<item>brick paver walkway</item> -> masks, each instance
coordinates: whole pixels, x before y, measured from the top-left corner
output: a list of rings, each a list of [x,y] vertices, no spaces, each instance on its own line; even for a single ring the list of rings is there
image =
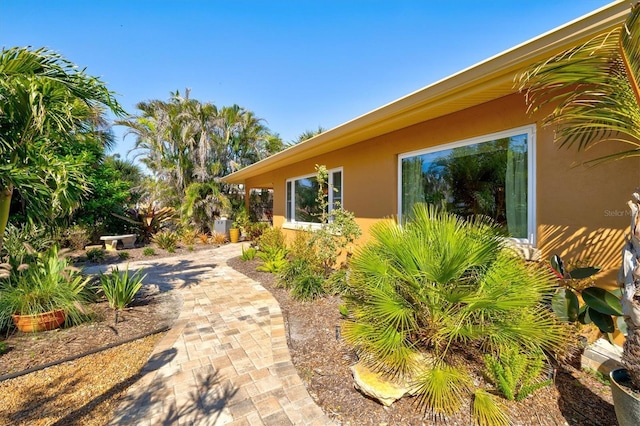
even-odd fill
[[[328,425],[332,423],[310,397],[291,362],[286,341],[283,318],[277,301],[259,284],[227,266],[226,260],[240,254],[240,244],[234,244],[207,251],[195,252],[187,256],[161,259],[160,266],[152,262],[131,262],[130,269],[145,267],[147,282],[180,289],[184,302],[180,315],[173,327],[158,345],[144,369],[144,375],[128,392],[126,399],[118,408],[112,424],[151,425]]]

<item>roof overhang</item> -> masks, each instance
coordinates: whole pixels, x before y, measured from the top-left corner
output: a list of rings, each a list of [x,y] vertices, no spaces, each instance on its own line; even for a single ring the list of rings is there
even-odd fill
[[[622,23],[630,11],[630,3],[622,0],[613,3],[497,55],[392,102],[247,167],[222,178],[225,182],[239,184],[245,183],[246,179],[295,163],[419,123],[484,103],[516,92],[514,77],[529,66],[562,51],[577,45]]]

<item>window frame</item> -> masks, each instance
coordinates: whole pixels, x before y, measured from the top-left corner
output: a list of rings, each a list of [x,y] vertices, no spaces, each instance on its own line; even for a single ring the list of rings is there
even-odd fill
[[[322,223],[298,221],[295,220],[295,182],[300,179],[317,178],[317,173],[302,175],[286,179],[285,184],[285,209],[283,229],[318,229],[322,227]],[[344,207],[344,166],[334,168],[326,170],[329,178],[328,181],[329,188],[334,188],[334,175],[337,171],[341,173],[340,192],[340,205]],[[328,193],[329,213],[334,209],[334,192],[330,190]],[[290,185],[291,191],[291,200],[288,199],[288,191]],[[290,211],[291,217],[288,216]]]
[[[535,247],[537,230],[536,227],[536,207],[535,203],[536,197],[536,124],[527,125],[502,131],[435,146],[398,154],[397,183],[397,210],[398,218],[402,218],[402,160],[424,154],[429,154],[456,148],[493,141],[499,139],[525,134],[527,138],[527,230],[528,238],[517,238],[511,237],[510,240],[518,244],[530,245]]]

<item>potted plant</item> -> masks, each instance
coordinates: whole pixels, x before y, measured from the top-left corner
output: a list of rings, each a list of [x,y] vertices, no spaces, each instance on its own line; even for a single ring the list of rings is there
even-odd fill
[[[635,4],[622,24],[587,41],[581,45],[533,65],[519,75],[520,89],[526,92],[527,105],[531,111],[539,111],[542,106],[553,104],[553,109],[542,124],[558,126],[556,141],[567,147],[576,146],[580,149],[587,149],[601,142],[610,141],[621,141],[633,145],[627,149],[620,149],[611,154],[590,160],[591,164],[611,160],[627,160],[636,161],[640,148],[638,142],[640,135],[637,118],[640,111],[640,62],[637,54],[640,49],[640,5]],[[629,204],[632,212],[630,235],[625,243],[621,269],[617,280],[622,289],[622,310],[627,329],[626,340],[624,344],[623,359],[632,388],[640,392],[640,298],[636,298],[636,291],[640,289],[640,196],[636,192]],[[614,390],[614,403],[619,424],[640,424],[640,398],[629,398],[637,407],[621,406],[615,397],[623,393],[628,396],[633,395]],[[624,377],[620,372],[615,371],[610,374],[613,382]]]
[[[230,230],[230,240],[232,243],[240,241],[239,240],[240,235],[245,235],[250,222],[248,214],[245,208],[241,208],[236,214]]]
[[[239,226],[235,220],[232,224],[232,226],[229,230],[229,238],[231,243],[237,243],[239,240],[240,234],[240,230]]]
[[[71,265],[69,260],[54,246],[44,253],[38,254],[33,262],[26,264],[22,264],[15,268],[7,263],[0,264],[0,328],[8,328],[12,321],[20,331],[31,332],[43,331],[61,326],[65,321],[72,323],[79,323],[87,314],[83,305],[88,298],[85,288],[90,279],[81,275],[79,270]]]

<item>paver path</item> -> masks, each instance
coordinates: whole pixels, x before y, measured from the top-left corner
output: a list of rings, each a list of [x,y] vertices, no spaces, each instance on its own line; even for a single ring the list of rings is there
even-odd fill
[[[130,270],[145,266],[146,282],[180,289],[184,302],[180,315],[173,327],[158,345],[144,369],[144,377],[130,388],[125,400],[118,408],[112,424],[121,425],[224,425],[333,425],[311,398],[291,362],[286,340],[283,318],[278,303],[261,285],[226,265],[226,260],[241,253],[241,244],[229,244],[213,250],[195,252],[186,256],[130,263]]]

